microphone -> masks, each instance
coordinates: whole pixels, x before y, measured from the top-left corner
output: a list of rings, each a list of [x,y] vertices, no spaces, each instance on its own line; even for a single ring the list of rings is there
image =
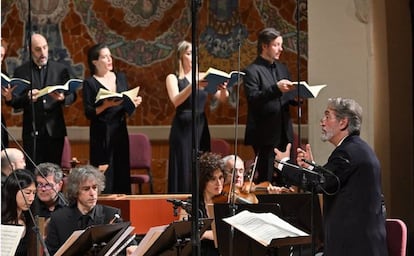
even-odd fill
[[[191,216],[192,208],[192,204],[191,202],[175,199],[167,199],[167,202],[169,202],[173,204],[174,212],[174,216],[178,216],[178,207],[182,207],[187,213],[187,214]]]
[[[348,164],[350,164],[350,161],[346,158],[342,156],[338,156],[338,158],[339,158]]]
[[[114,223],[120,219],[120,215],[117,213],[115,213],[113,218],[109,223],[109,224],[113,224]]]
[[[276,159],[274,161],[280,164],[288,166],[292,168],[293,168],[306,172],[316,175],[320,175],[319,173],[308,169],[291,163],[287,162],[283,162]]]
[[[167,199],[167,203],[168,202],[172,203],[175,207],[180,207],[191,206],[191,203],[186,201],[175,199]]]

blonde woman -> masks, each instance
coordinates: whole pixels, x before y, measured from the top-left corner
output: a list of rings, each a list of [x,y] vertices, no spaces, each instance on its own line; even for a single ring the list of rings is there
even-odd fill
[[[178,44],[176,54],[177,60],[175,73],[169,74],[166,78],[166,87],[169,98],[176,110],[171,127],[169,138],[169,166],[168,189],[168,193],[191,193],[191,181],[192,131],[192,85],[192,44],[186,41],[183,41]],[[207,119],[204,110],[208,95],[206,91],[202,90],[207,86],[207,81],[199,81],[196,93],[197,104],[195,107],[197,111],[196,118],[197,141],[199,146],[199,151],[210,151],[210,136]],[[228,97],[228,92],[226,88],[227,83],[217,85],[218,89],[214,97],[221,101],[225,101]],[[203,76],[201,72],[196,80]]]

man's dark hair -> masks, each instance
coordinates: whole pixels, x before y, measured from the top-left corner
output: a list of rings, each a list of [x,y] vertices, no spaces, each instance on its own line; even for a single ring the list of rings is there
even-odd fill
[[[257,51],[258,55],[261,55],[262,51],[262,47],[263,45],[267,45],[272,41],[278,37],[281,36],[281,33],[275,29],[270,27],[271,28],[266,28],[260,31],[258,35]]]

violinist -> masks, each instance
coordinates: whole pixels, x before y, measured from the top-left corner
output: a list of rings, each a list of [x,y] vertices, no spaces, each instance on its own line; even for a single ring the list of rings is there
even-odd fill
[[[242,159],[238,156],[234,155],[228,155],[222,158],[224,172],[225,172],[226,179],[224,183],[223,194],[225,196],[224,201],[230,202],[228,197],[232,198],[231,195],[232,183],[234,182],[235,189],[234,190],[234,198],[236,201],[236,203],[248,203],[246,204],[258,203],[258,200],[254,193],[250,193],[244,190],[243,191],[244,183],[244,178],[245,172],[244,163]],[[235,176],[233,181],[232,174],[234,169]],[[218,199],[216,202],[220,202]]]
[[[201,214],[200,218],[211,218],[214,216],[210,216],[207,208],[209,204],[214,204],[214,198],[222,193],[224,181],[225,181],[225,174],[222,168],[223,166],[220,155],[210,152],[206,152],[201,155],[199,163],[200,174],[199,181],[199,192],[200,198],[199,211]],[[203,233],[201,240],[201,256],[218,256],[219,252],[217,248],[215,248],[214,241],[214,235],[212,230],[208,230]]]
[[[246,196],[252,194],[254,198],[256,194],[272,194],[291,193],[296,192],[295,187],[284,187],[274,186],[269,182],[267,181],[256,184],[252,181],[254,176],[255,166],[253,162],[252,168],[251,179],[245,181],[244,176],[246,175],[243,160],[238,156],[233,155],[230,155],[223,157],[222,161],[223,161],[225,166],[224,168],[226,175],[226,179],[225,183],[224,190],[226,190],[226,185],[231,184],[232,174],[233,168],[235,168],[235,175],[236,175],[234,180],[236,188],[240,191],[242,195]],[[257,199],[253,200],[253,204],[258,199],[256,198]],[[236,158],[236,165],[234,163]]]

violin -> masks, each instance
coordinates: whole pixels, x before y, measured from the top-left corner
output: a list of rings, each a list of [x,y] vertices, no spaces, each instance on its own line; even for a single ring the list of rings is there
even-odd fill
[[[298,191],[295,187],[289,187],[289,188],[282,186],[283,187],[273,186],[269,181],[265,181],[258,184],[257,185],[252,182],[245,182],[242,188],[243,191],[261,195],[264,194],[278,194],[293,193]]]
[[[272,185],[269,181],[265,181],[258,184],[253,183],[255,182],[246,181],[243,185],[242,190],[248,193],[248,192],[256,194],[269,194],[269,188],[273,187],[272,186]]]
[[[233,200],[235,200],[235,203],[246,204],[257,204],[258,200],[255,194],[253,193],[248,193],[244,191],[243,191],[239,188],[235,187]],[[228,203],[230,202],[231,194],[231,188],[230,184],[226,184],[223,186],[223,190],[221,194],[214,197],[213,200],[214,203]]]

